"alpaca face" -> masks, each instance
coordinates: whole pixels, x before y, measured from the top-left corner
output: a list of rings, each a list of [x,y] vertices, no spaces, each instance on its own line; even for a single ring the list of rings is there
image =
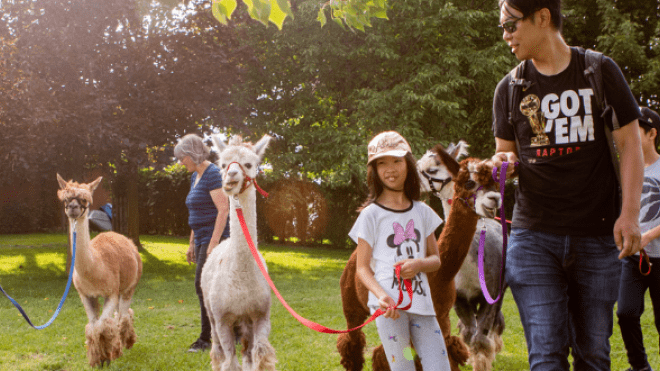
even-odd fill
[[[436,160],[441,163],[452,175],[454,186],[453,188],[454,196],[464,200],[474,206],[475,212],[482,217],[493,218],[497,209],[501,206],[501,197],[497,188],[497,184],[492,177],[492,162],[473,158],[469,158],[464,160],[460,163],[449,153],[441,146],[439,144],[431,150],[436,153]]]
[[[255,179],[258,174],[258,168],[268,143],[271,137],[266,134],[261,140],[254,145],[248,142],[244,143],[239,135],[231,138],[226,146],[216,135],[212,137],[214,142],[220,153],[218,164],[221,170],[223,181],[223,190],[229,197],[240,194],[246,187],[250,185],[248,178]]]
[[[453,196],[453,188],[452,175],[446,166],[439,160],[434,151],[429,150],[417,161],[417,166],[420,176],[422,192],[433,192],[434,195],[442,199],[451,199]],[[466,142],[461,140],[456,144],[450,144],[446,151],[448,154],[456,160],[462,156],[468,156],[467,148],[470,147]]]
[[[58,190],[58,198],[64,203],[66,216],[73,219],[78,219],[86,214],[92,202],[92,195],[94,191],[100,183],[103,177],[98,178],[94,181],[87,184],[81,184],[72,181],[66,182],[58,173],[57,175],[58,182],[60,186],[60,190]]]
[[[497,184],[492,177],[492,163],[489,161],[483,161],[476,159],[466,159],[461,164],[461,169],[456,178],[456,183],[454,188],[454,192],[460,194],[463,199],[474,199],[474,208],[476,213],[481,216],[487,218],[493,218],[496,214],[497,210],[501,205],[501,196],[498,191]]]

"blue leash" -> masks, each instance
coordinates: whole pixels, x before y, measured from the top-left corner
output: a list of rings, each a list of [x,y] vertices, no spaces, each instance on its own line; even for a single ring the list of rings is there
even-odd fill
[[[71,262],[69,275],[65,290],[60,302],[55,312],[49,321],[43,325],[39,326],[35,326],[31,321],[26,313],[23,309],[18,302],[17,302],[7,294],[0,285],[0,290],[13,304],[19,311],[28,323],[31,326],[35,329],[40,330],[45,328],[51,325],[56,318],[60,312],[62,308],[69,291],[71,285],[73,272],[75,266],[76,244],[76,236],[75,227],[74,225],[72,248],[72,258]]]

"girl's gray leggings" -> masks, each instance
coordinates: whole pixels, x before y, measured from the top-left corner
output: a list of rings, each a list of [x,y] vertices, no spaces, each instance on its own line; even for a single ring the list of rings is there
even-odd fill
[[[411,343],[419,357],[425,371],[433,371],[437,370],[450,371],[450,366],[442,332],[435,316],[427,316],[408,313],[404,311],[399,311],[400,317],[395,320],[381,316],[376,319],[376,324],[390,367],[392,371],[414,371],[415,367],[412,355]]]

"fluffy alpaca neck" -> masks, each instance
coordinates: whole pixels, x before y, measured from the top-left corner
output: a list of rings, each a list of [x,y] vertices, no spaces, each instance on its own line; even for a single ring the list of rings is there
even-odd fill
[[[257,246],[257,229],[256,206],[256,194],[254,188],[250,188],[237,196],[244,218],[254,245]],[[236,210],[238,205],[234,197],[230,197],[230,238],[232,241],[231,245],[235,247],[236,253],[245,255],[246,254],[251,256],[249,248],[237,215]]]
[[[446,222],[449,218],[449,215],[451,207],[449,199],[442,198],[441,201],[443,209],[444,219]]]
[[[86,213],[83,216],[77,219],[69,218],[70,239],[73,243],[74,219],[76,222],[75,230],[76,234],[75,244],[76,242],[75,269],[80,273],[86,271],[93,267],[96,262],[90,247],[89,221]]]
[[[469,250],[476,229],[479,216],[457,195],[455,195],[452,202],[443,230],[438,241],[438,248],[442,265],[439,277],[442,281],[452,280],[460,269]]]

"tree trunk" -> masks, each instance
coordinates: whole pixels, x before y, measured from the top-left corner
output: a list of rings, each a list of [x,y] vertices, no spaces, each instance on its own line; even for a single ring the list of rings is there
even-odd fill
[[[112,185],[113,201],[113,216],[112,220],[113,226],[113,230],[130,238],[136,245],[141,252],[142,248],[139,237],[139,214],[138,205],[139,201],[138,194],[138,168],[136,163],[129,162],[128,164],[122,164],[117,167],[117,175]]]

